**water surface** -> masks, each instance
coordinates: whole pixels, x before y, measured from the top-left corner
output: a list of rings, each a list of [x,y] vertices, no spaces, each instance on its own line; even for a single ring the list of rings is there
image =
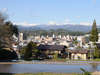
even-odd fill
[[[95,65],[97,66],[93,65],[95,66],[89,64],[87,65],[63,65],[49,64],[14,64],[8,65],[6,64],[2,65],[4,64],[0,64],[0,72],[9,73],[30,73],[45,72],[50,72],[65,73],[70,73],[74,72],[77,73],[81,73],[80,67],[81,68],[83,68],[88,71],[92,72],[96,70],[100,71],[100,65]]]

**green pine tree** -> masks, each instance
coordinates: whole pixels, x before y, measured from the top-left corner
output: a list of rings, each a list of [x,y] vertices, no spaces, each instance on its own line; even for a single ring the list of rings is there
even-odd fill
[[[32,58],[30,57],[34,57],[38,51],[37,49],[37,45],[31,41],[26,47],[24,50],[25,50],[24,53],[24,59],[27,59],[25,60]]]
[[[95,47],[94,56],[95,58],[99,58],[100,56],[100,52],[97,46]]]
[[[95,47],[94,50],[94,56],[95,58],[99,58],[100,56],[99,50],[96,45],[96,43],[98,40],[98,31],[96,25],[96,20],[94,20],[91,32],[90,37],[90,41],[92,41]]]
[[[96,20],[94,20],[91,32],[90,37],[90,41],[95,42],[99,41],[98,40],[98,33],[96,25]]]

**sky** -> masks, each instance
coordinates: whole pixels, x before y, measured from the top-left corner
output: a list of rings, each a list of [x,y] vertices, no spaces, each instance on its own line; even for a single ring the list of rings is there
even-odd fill
[[[77,25],[75,24],[91,25],[94,19],[96,19],[98,25],[100,25],[100,0],[0,0],[0,11],[4,13],[7,13],[9,17],[8,19],[14,23],[20,25],[25,25],[23,26],[32,25],[37,25],[42,24],[55,25],[53,24],[59,25],[66,24],[70,24]]]

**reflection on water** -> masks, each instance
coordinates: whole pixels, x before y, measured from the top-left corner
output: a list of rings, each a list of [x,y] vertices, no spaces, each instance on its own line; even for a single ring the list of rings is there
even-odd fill
[[[95,63],[92,63],[91,66],[93,70],[94,71],[98,71],[98,69],[97,69],[99,64]]]
[[[62,65],[48,64],[13,64],[11,65],[0,65],[0,72],[13,73],[29,73],[44,72],[61,72],[59,73],[64,72],[70,73],[75,72],[80,73],[81,72],[80,68],[84,68],[86,70],[91,72],[94,71],[99,70],[100,72],[100,65],[94,64],[88,65],[90,64],[86,65]]]

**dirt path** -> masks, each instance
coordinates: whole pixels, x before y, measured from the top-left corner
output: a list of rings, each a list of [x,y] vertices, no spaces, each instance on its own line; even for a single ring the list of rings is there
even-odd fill
[[[100,75],[100,72],[93,72],[92,75]]]

